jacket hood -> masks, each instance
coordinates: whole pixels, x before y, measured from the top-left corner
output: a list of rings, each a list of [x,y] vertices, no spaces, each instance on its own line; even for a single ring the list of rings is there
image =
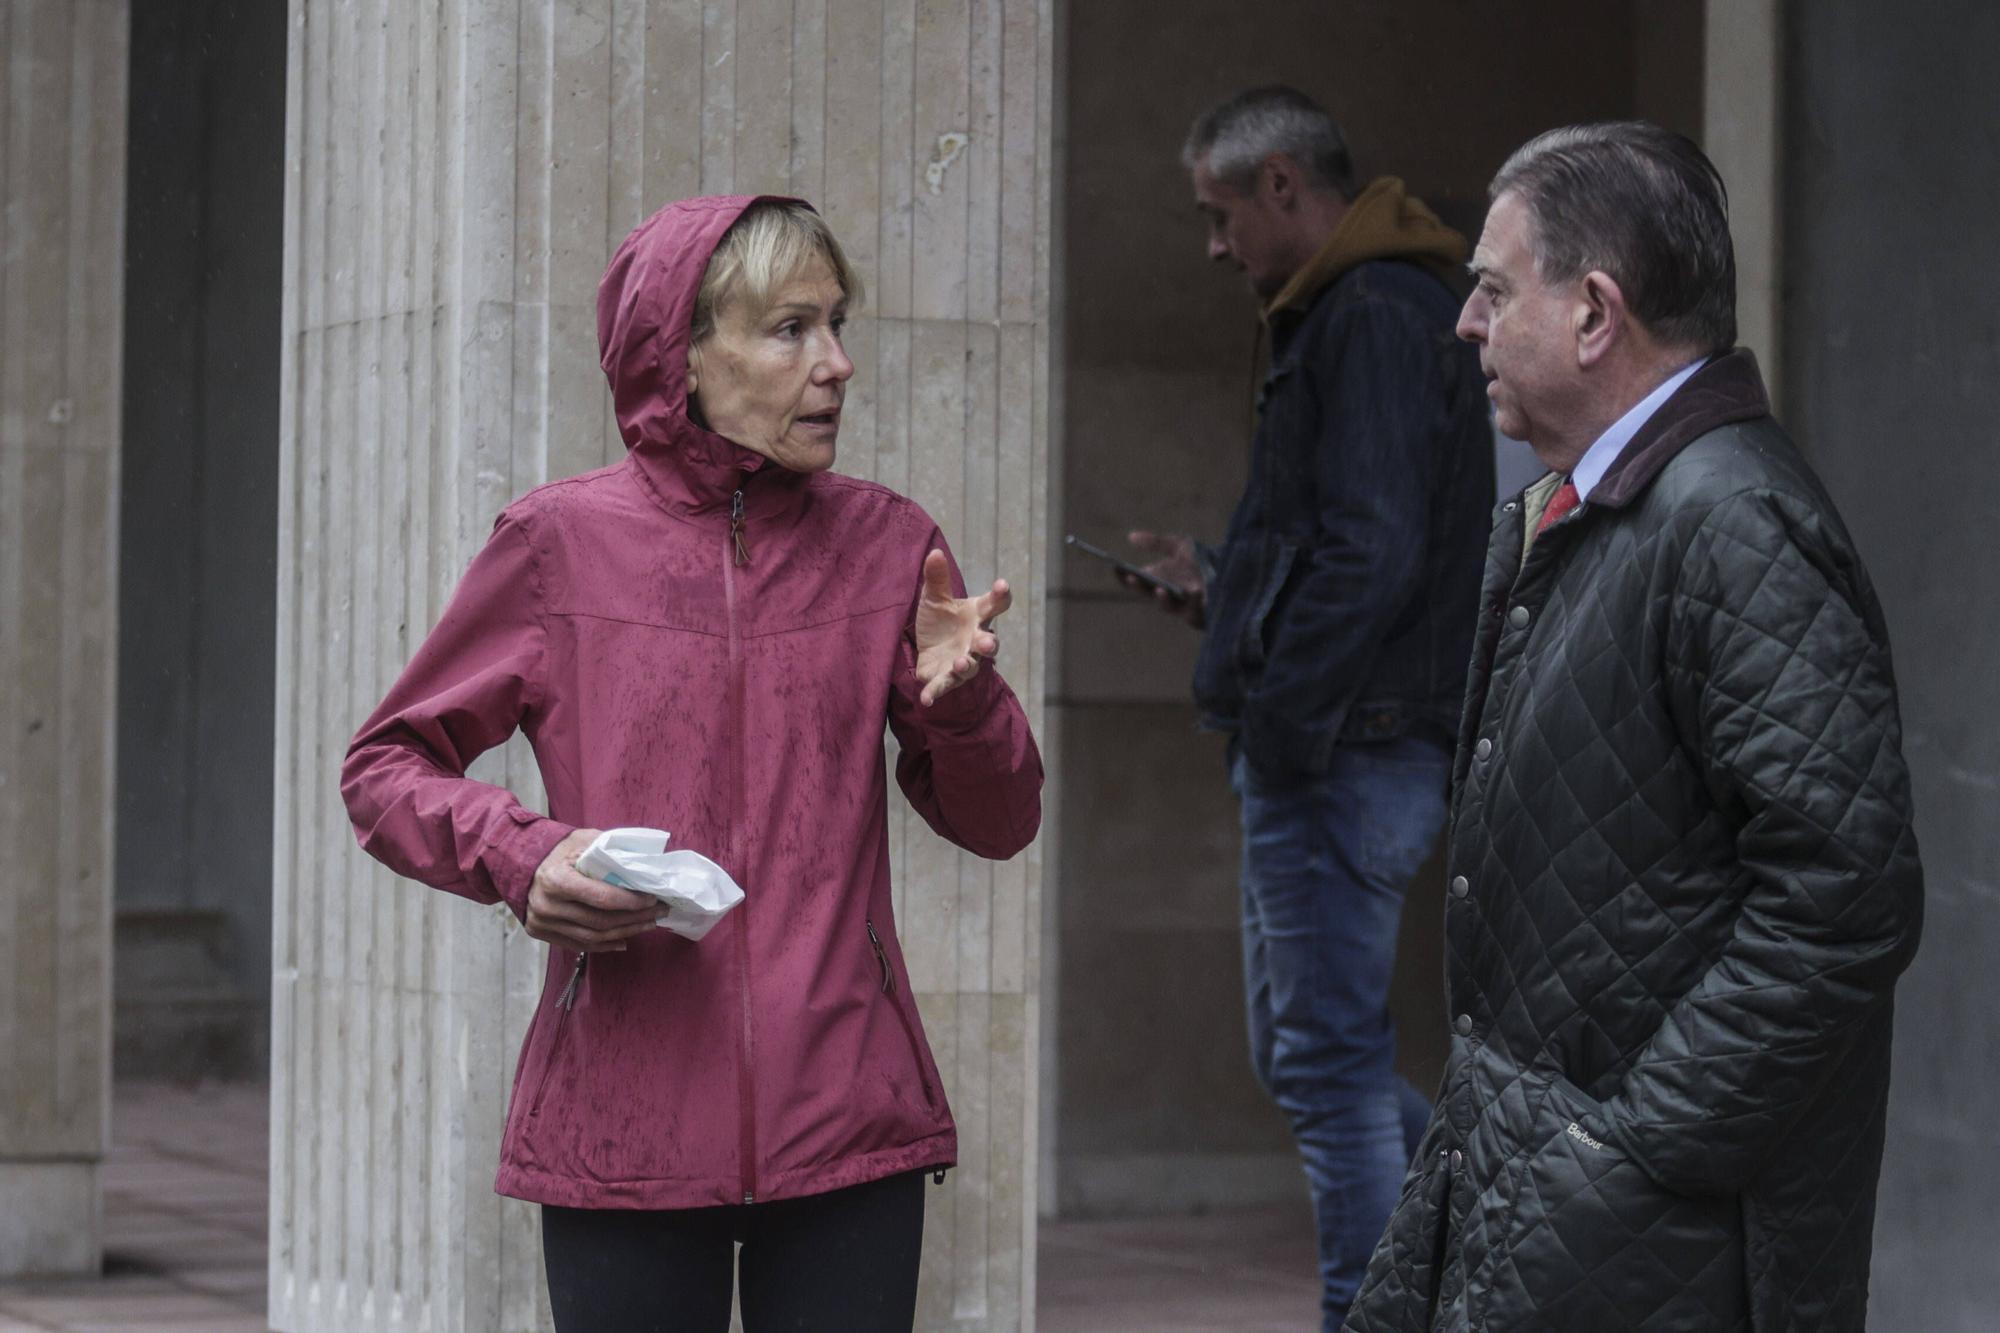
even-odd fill
[[[1372,260],[1397,259],[1419,263],[1443,278],[1464,262],[1469,250],[1462,234],[1444,224],[1428,206],[1407,191],[1403,181],[1393,176],[1375,179],[1357,196],[1324,246],[1285,286],[1266,308],[1266,319],[1289,307],[1309,305],[1317,295],[1353,266]]]
[[[751,204],[783,196],[702,196],[668,204],[637,227],[615,251],[598,289],[597,314],[600,363],[608,381],[621,436],[657,498],[670,508],[699,508],[720,502],[739,486],[744,476],[762,470],[770,460],[696,424],[689,414],[686,367],[695,300],[709,260],[726,232]]]

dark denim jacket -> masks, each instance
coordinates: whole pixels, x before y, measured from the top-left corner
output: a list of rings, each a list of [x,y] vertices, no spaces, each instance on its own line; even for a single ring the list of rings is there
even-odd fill
[[[1261,391],[1250,478],[1222,546],[1207,552],[1207,626],[1193,687],[1206,726],[1234,732],[1248,762],[1266,777],[1323,775],[1336,745],[1420,734],[1450,746],[1462,697],[1494,492],[1492,437],[1476,351],[1454,336],[1458,302],[1442,281],[1411,262],[1373,261],[1355,266],[1321,292],[1307,310],[1282,312],[1273,322],[1271,366]]]

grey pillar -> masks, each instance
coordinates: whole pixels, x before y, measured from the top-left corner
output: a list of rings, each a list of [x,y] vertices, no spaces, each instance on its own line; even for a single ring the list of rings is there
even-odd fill
[[[102,1218],[99,1168],[108,1144],[111,839],[127,15],[124,0],[10,0],[0,14],[0,218],[0,702],[0,1277],[94,1271],[101,1262]]]

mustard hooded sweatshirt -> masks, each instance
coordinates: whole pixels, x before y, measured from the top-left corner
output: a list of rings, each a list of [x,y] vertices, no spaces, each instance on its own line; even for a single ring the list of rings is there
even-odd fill
[[[1371,182],[1355,199],[1321,250],[1291,278],[1263,312],[1267,322],[1286,309],[1303,309],[1346,271],[1369,260],[1396,259],[1419,263],[1446,280],[1465,261],[1469,252],[1465,237],[1443,223],[1427,205],[1409,193],[1400,177],[1380,177]]]

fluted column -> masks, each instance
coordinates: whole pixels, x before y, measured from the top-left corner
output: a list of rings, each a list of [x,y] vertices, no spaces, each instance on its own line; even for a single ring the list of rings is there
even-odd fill
[[[93,1272],[101,1261],[100,1164],[108,1144],[113,738],[127,23],[125,0],[8,0],[0,13],[0,362],[0,1275]]]
[[[682,195],[727,191],[797,192],[820,205],[867,280],[868,301],[849,333],[858,373],[849,393],[839,468],[906,490],[938,517],[973,582],[1004,573],[1020,591],[1001,665],[1039,720],[1046,652],[1042,615],[1047,459],[1050,0],[292,0],[281,502],[273,1108],[272,1320],[279,1329],[534,1329],[547,1321],[533,1211],[490,1193],[500,1122],[517,1046],[539,988],[540,954],[508,917],[395,880],[356,850],[335,790],[343,743],[428,629],[499,508],[535,483],[609,462],[621,452],[595,353],[594,286],[613,245],[655,206]],[[961,1127],[961,1167],[931,1199],[919,1322],[927,1329],[1017,1329],[1032,1323],[1040,849],[998,867],[955,852],[899,807],[891,817],[898,909],[913,979]],[[531,756],[519,744],[484,760],[476,773],[539,800]]]

